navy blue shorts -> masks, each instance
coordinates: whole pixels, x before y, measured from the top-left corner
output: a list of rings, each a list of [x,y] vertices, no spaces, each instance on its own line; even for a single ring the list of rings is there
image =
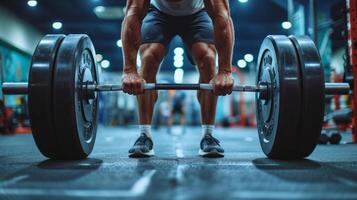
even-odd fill
[[[175,16],[169,15],[160,11],[156,7],[151,6],[148,12],[143,21],[141,30],[141,34],[142,44],[149,43],[161,43],[167,48],[169,44],[173,37],[177,35],[181,37],[184,43],[187,48],[191,49],[192,45],[197,42],[214,43],[214,38],[213,23],[206,10],[204,9],[192,15],[186,16]]]

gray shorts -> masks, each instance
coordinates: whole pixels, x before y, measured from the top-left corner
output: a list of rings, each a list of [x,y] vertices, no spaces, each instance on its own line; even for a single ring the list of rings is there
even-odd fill
[[[159,43],[164,44],[167,50],[169,44],[173,37],[177,35],[181,37],[186,47],[190,49],[193,44],[197,42],[214,43],[214,37],[213,24],[211,19],[205,9],[203,9],[196,13],[192,15],[186,16],[172,16],[162,12],[153,6],[151,6],[148,12],[143,21],[141,30],[141,34],[142,44],[149,43]]]

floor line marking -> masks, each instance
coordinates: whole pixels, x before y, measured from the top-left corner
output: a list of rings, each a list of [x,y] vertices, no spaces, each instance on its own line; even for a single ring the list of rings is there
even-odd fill
[[[22,176],[18,176],[13,178],[9,180],[4,181],[0,181],[0,187],[5,187],[16,183],[25,179],[29,177],[28,175],[20,175]]]
[[[137,197],[143,195],[147,190],[150,185],[152,178],[156,172],[156,170],[149,170],[144,172],[144,175],[138,180],[133,185],[130,190],[102,190],[68,189],[43,189],[21,188],[0,188],[0,196],[5,195],[26,196],[24,195],[33,196],[56,196],[79,197],[87,197],[108,198],[131,197]]]
[[[235,161],[230,162],[229,160],[225,160],[227,161],[223,161],[218,164],[216,163],[204,163],[205,166],[244,166],[281,166],[281,164],[275,163],[263,163],[255,164],[251,162],[247,161],[239,161],[235,162]],[[184,154],[182,149],[179,149],[175,148],[176,156],[176,157],[183,158],[184,158]],[[114,163],[105,163],[99,164],[102,166],[115,166],[119,164],[112,162]],[[204,162],[196,162],[196,163],[189,164],[193,166],[204,164],[202,163]],[[171,160],[175,160],[174,156]]]
[[[341,183],[348,186],[355,187],[357,186],[357,182],[355,182],[346,178],[342,177],[335,177],[335,181],[336,180]]]
[[[183,158],[184,157],[183,150],[179,148],[176,148],[176,156],[179,158]]]
[[[135,196],[140,196],[144,194],[150,185],[151,180],[153,176],[156,172],[156,170],[153,170],[149,171],[133,185],[130,191]]]
[[[273,199],[356,199],[357,193],[357,192],[328,192],[318,193],[302,191],[301,192],[291,191],[293,192],[287,191],[235,191],[232,196],[233,198],[250,199],[260,199],[264,198]]]
[[[281,166],[280,164],[268,163],[255,164],[250,162],[231,163],[225,163],[223,162],[218,164],[214,163],[206,163],[203,165],[208,166],[219,166],[217,165],[222,166],[242,166],[242,167],[246,166],[250,167],[251,166],[259,166],[257,167],[262,166],[262,167],[267,166]],[[190,165],[194,166],[196,165],[200,165],[203,163],[194,163]]]
[[[175,147],[175,149],[176,157],[181,158],[185,157],[184,156],[183,151],[181,147],[181,144],[179,140],[178,136],[173,136],[173,140]]]
[[[105,141],[107,142],[111,142],[115,139],[112,137],[105,137]]]
[[[188,165],[178,165],[176,169],[176,180],[179,182],[183,182],[184,176],[184,171],[186,170],[187,166]]]
[[[252,142],[253,140],[253,138],[251,137],[245,137],[244,140],[248,142]]]

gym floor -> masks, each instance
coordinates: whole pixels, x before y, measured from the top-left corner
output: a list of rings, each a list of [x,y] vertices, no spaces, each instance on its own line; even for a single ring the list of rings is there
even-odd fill
[[[0,136],[0,199],[116,199],[121,198],[164,199],[259,199],[263,198],[274,199],[357,199],[357,145],[347,144],[318,146],[314,153],[306,160],[298,161],[276,161],[267,159],[261,150],[255,129],[217,129],[216,134],[226,151],[226,157],[217,159],[208,159],[202,158],[197,155],[201,131],[200,128],[186,128],[185,134],[181,134],[181,130],[173,127],[171,135],[167,134],[164,128],[154,131],[156,157],[148,159],[128,159],[127,151],[137,136],[137,128],[115,128],[99,127],[98,134],[94,150],[89,159],[78,161],[58,161],[48,160],[38,152],[31,135]],[[343,140],[350,141],[350,137]]]

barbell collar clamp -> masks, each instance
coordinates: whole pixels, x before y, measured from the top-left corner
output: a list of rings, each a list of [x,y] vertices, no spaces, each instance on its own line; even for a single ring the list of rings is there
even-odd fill
[[[2,84],[2,90],[3,94],[8,95],[24,95],[28,94],[28,83],[26,82],[6,82]]]
[[[347,95],[352,93],[349,83],[325,83],[325,94],[328,95]]]

